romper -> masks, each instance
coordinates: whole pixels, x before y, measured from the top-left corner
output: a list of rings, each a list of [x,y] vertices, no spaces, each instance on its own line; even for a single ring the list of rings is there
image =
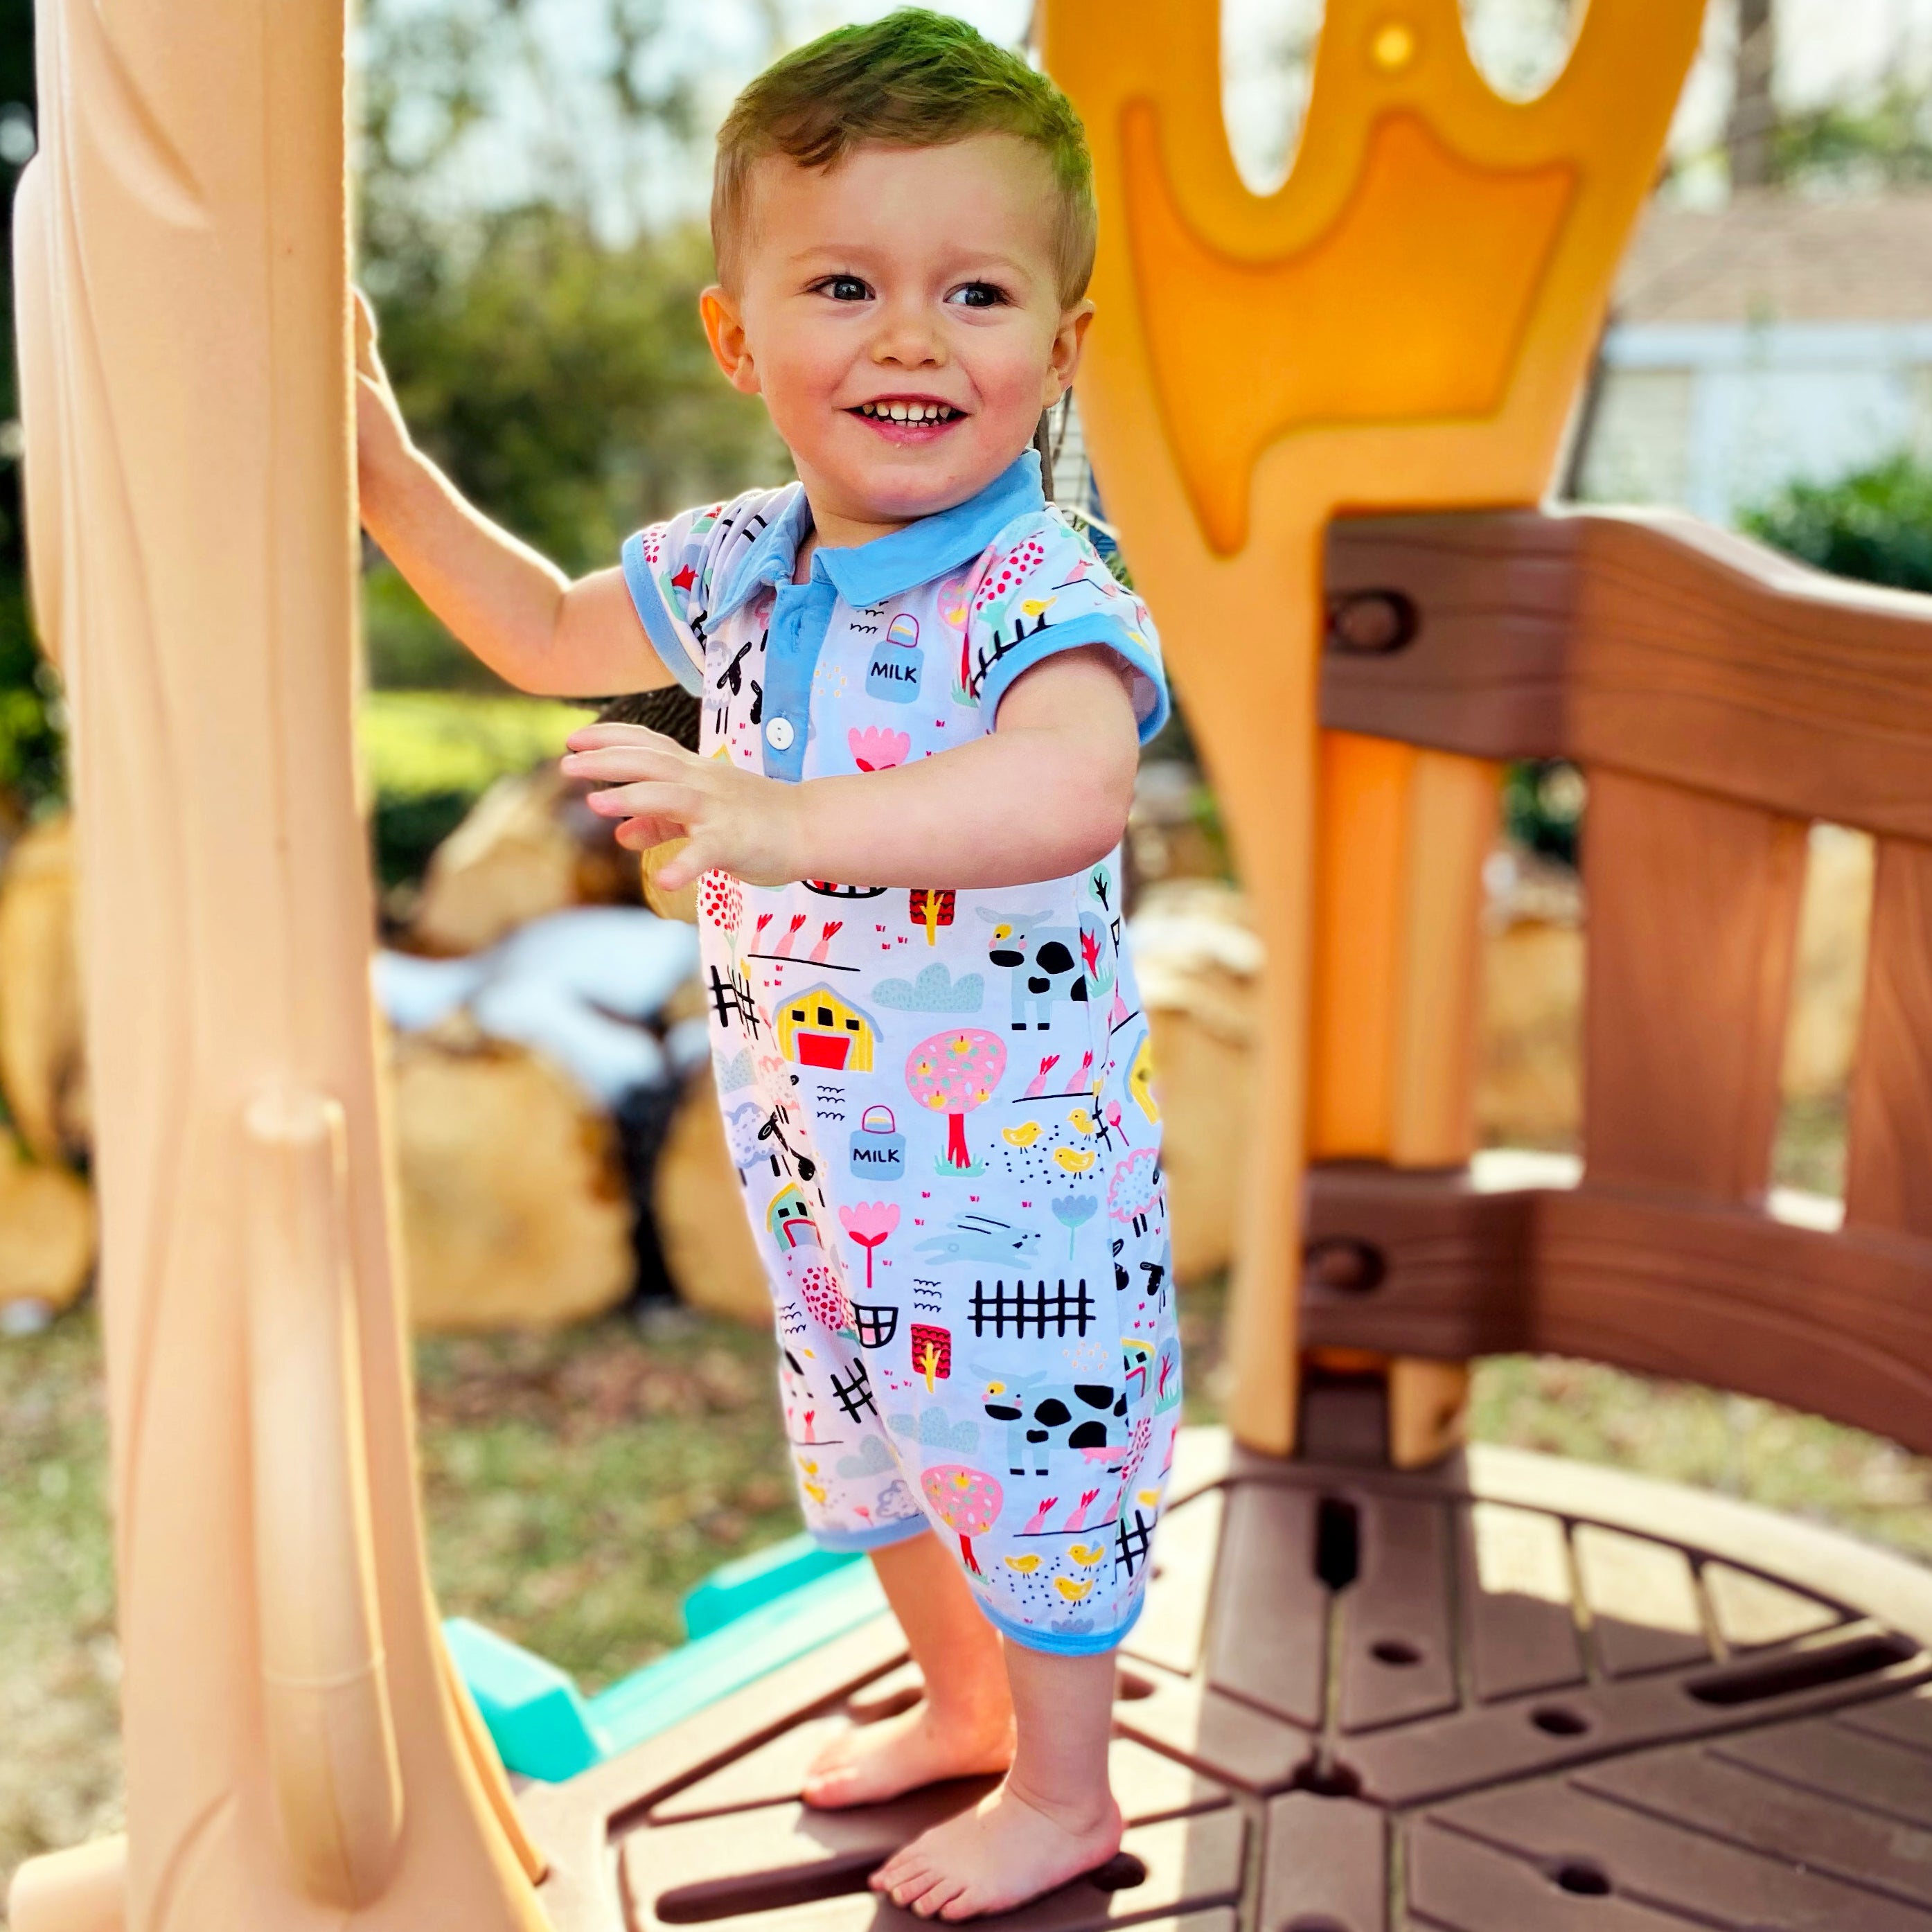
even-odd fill
[[[776,1306],[784,1410],[806,1526],[824,1547],[871,1550],[932,1528],[956,1555],[981,1608],[999,1629],[1032,1648],[1084,1655],[1114,1647],[1138,1612],[1180,1412],[1180,1366],[1148,1029],[1124,950],[1120,854],[1072,877],[984,891],[817,880],[759,889],[713,871],[699,885],[701,965],[724,1131]],[[1146,609],[1045,500],[1030,450],[971,500],[856,548],[817,549],[806,584],[790,581],[810,512],[799,484],[682,514],[627,540],[623,570],[642,623],[665,666],[703,701],[700,752],[786,781],[890,769],[986,733],[1013,679],[1058,650],[1102,643],[1129,666],[1144,742],[1168,711],[1157,640]]]

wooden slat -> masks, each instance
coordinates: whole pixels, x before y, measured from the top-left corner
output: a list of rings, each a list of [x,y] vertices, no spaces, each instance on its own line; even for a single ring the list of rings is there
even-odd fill
[[[1932,1237],[1932,846],[1886,839],[1878,844],[1865,1006],[1855,1069],[1850,1126],[1846,1204],[1847,1222]]]
[[[902,1844],[958,1807],[944,1788],[885,1805],[841,1813],[815,1813],[792,1805],[628,1834],[620,1845],[624,1892],[631,1932],[695,1921],[762,1932],[881,1932],[926,1922],[867,1891],[865,1877]],[[1106,1926],[1232,1903],[1241,1887],[1245,1826],[1238,1812],[1228,1809],[1129,1829],[1121,1848],[1145,1865],[1144,1882],[1113,1892],[1082,1879],[1002,1918],[1018,1932],[1097,1932]]]
[[[1187,1676],[1198,1668],[1225,1511],[1226,1491],[1216,1489],[1169,1510],[1162,1520],[1154,1545],[1154,1568],[1142,1613],[1122,1647],[1124,1652]]]
[[[1932,1833],[1851,1797],[1835,1795],[1823,1787],[1833,1782],[1831,1741],[1818,1726],[1778,1727],[1768,1736],[1795,1748],[1800,1764],[1813,1752],[1803,1787],[1759,1772],[1752,1766],[1771,1754],[1754,1748],[1759,1741],[1748,1735],[1722,1748],[1686,1748],[1586,1767],[1571,1778],[1577,1789],[1614,1800],[1665,1823],[1682,1820],[1699,1832],[1762,1856],[1886,1894],[1898,1903],[1932,1905]],[[1802,1744],[1790,1734],[1801,1729],[1805,1734]]]
[[[1918,1654],[1890,1663],[1881,1655],[1858,1659],[1876,1666],[1852,1676],[1793,1689],[1762,1685],[1753,1677],[1766,1660],[1756,1657],[1684,1672],[1659,1671],[1501,1703],[1467,1706],[1453,1714],[1357,1736],[1347,1742],[1346,1760],[1362,1780],[1362,1796],[1392,1806],[1408,1805],[1520,1779],[1596,1757],[1820,1714],[1858,1696],[1881,1696],[1921,1682],[1932,1667]],[[1852,1657],[1873,1627],[1853,1624],[1818,1647]],[[1687,1694],[1686,1678],[1709,1688],[1732,1685],[1748,1694],[1734,1701],[1712,1701]]]
[[[1583,1355],[1646,1372],[1703,1382],[1767,1398],[1879,1432],[1920,1451],[1932,1451],[1932,1244],[1856,1228],[1838,1236],[1780,1222],[1743,1208],[1600,1187],[1480,1194],[1459,1177],[1399,1174],[1387,1168],[1330,1166],[1310,1171],[1308,1238],[1364,1240],[1382,1256],[1386,1273],[1372,1294],[1351,1294],[1304,1283],[1304,1334],[1310,1345],[1447,1357],[1523,1351]]]
[[[1407,596],[1420,619],[1413,643],[1381,656],[1329,649],[1322,661],[1320,712],[1324,725],[1487,758],[1567,756],[1750,802],[1772,812],[1932,842],[1932,792],[1923,779],[1932,733],[1932,599],[1823,576],[1740,538],[1670,512],[1522,512],[1336,520],[1328,532],[1327,586],[1330,598],[1384,590]]]
[[[1607,1675],[1617,1677],[1702,1661],[1708,1657],[1694,1574],[1684,1552],[1666,1544],[1586,1524],[1576,1530],[1574,1540],[1579,1574],[1592,1622],[1592,1634],[1600,1662]]]
[[[1682,1918],[1651,1910],[1624,1897],[1581,1895],[1565,1892],[1539,1864],[1468,1838],[1425,1817],[1411,1827],[1406,1838],[1406,1894],[1411,1926],[1433,1932],[1686,1932]]]
[[[1932,1832],[1932,1759],[1904,1744],[1871,1736],[1827,1719],[1743,1733],[1708,1747],[1714,1756],[1917,1828],[1921,1835]],[[1932,1884],[1932,1838],[1920,1845],[1928,1884]]]
[[[1206,1673],[1210,1686],[1306,1728],[1318,1726],[1322,1715],[1328,1592],[1313,1570],[1317,1499],[1310,1491],[1279,1484],[1247,1482],[1236,1487],[1229,1498],[1214,1595]]]
[[[1274,1932],[1294,1932],[1294,1928],[1340,1927],[1348,1932],[1388,1932],[1388,1828],[1384,1815],[1375,1808],[1346,1800],[1295,1792],[1276,1800],[1268,1808],[1260,1880],[1258,1924]]]
[[[1358,1498],[1361,1572],[1342,1598],[1343,1630],[1340,1652],[1340,1690],[1339,1719],[1342,1731],[1353,1732],[1453,1710],[1457,1700],[1449,1597],[1450,1517],[1445,1504],[1370,1495]]]
[[[1886,1738],[1932,1756],[1932,1689],[1924,1689],[1906,1696],[1867,1703],[1840,1714],[1834,1721],[1864,1734]]]
[[[1540,1512],[1485,1502],[1457,1511],[1460,1591],[1474,1689],[1480,1700],[1492,1700],[1581,1683],[1584,1673],[1574,1608],[1570,1568],[1564,1526],[1557,1519]]]
[[[1115,1725],[1120,1735],[1138,1738],[1214,1778],[1253,1792],[1264,1793],[1285,1789],[1312,1754],[1311,1733],[1266,1714],[1247,1704],[1196,1684],[1169,1679],[1157,1683],[1153,1696],[1115,1706]]]
[[[1754,1201],[1765,1190],[1775,1123],[1805,851],[1804,827],[1762,811],[1612,772],[1592,774],[1582,861],[1588,908],[1584,1142],[1588,1175],[1594,1182],[1683,1188],[1722,1200]]]
[[[1602,1867],[1616,1895],[1690,1918],[1696,1923],[1750,1932],[1766,1927],[1793,1932],[1924,1932],[1925,1914],[1918,1907],[1808,1870],[1792,1856],[1751,1850],[1602,1799],[1561,1781],[1544,1780],[1513,1790],[1481,1792],[1442,1808],[1432,1815],[1481,1841],[1552,1868],[1583,1855]]]
[[[806,1772],[821,1749],[847,1727],[847,1719],[836,1716],[808,1720],[654,1806],[647,1815],[652,1825],[664,1825],[800,1799]],[[1227,1800],[1226,1791],[1187,1766],[1125,1738],[1115,1739],[1110,1752],[1110,1768],[1118,1802],[1129,1822],[1139,1823],[1212,1808]],[[990,1789],[994,1780],[968,1780],[978,1792]]]

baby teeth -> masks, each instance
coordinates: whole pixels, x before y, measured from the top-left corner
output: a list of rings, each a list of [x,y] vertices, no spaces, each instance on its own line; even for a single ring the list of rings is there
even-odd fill
[[[909,404],[902,401],[882,401],[859,405],[859,412],[872,418],[904,422],[924,422],[950,421],[960,412],[949,406],[936,404]]]

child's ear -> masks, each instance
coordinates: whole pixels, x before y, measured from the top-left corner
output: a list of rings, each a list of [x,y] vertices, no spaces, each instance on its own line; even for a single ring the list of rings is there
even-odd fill
[[[710,347],[720,368],[734,388],[747,394],[758,394],[761,386],[736,299],[721,284],[714,284],[704,290],[700,297],[700,315]]]
[[[1072,384],[1083,349],[1085,336],[1096,309],[1091,298],[1084,298],[1063,315],[1054,340],[1042,396],[1042,406],[1052,405]]]

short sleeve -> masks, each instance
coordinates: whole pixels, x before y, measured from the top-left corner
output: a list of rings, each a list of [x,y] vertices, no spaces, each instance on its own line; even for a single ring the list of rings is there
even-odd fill
[[[626,586],[647,637],[665,667],[681,686],[695,694],[701,690],[708,614],[717,604],[724,576],[744,544],[754,506],[769,493],[760,491],[732,502],[691,509],[632,535],[622,546],[621,562]]]
[[[982,562],[968,618],[968,691],[991,721],[1006,691],[1022,674],[1058,652],[1096,644],[1112,648],[1126,666],[1142,743],[1149,741],[1166,722],[1170,706],[1156,632],[1144,604],[1112,575],[1087,538],[1050,510],[1028,514],[1003,530]]]

